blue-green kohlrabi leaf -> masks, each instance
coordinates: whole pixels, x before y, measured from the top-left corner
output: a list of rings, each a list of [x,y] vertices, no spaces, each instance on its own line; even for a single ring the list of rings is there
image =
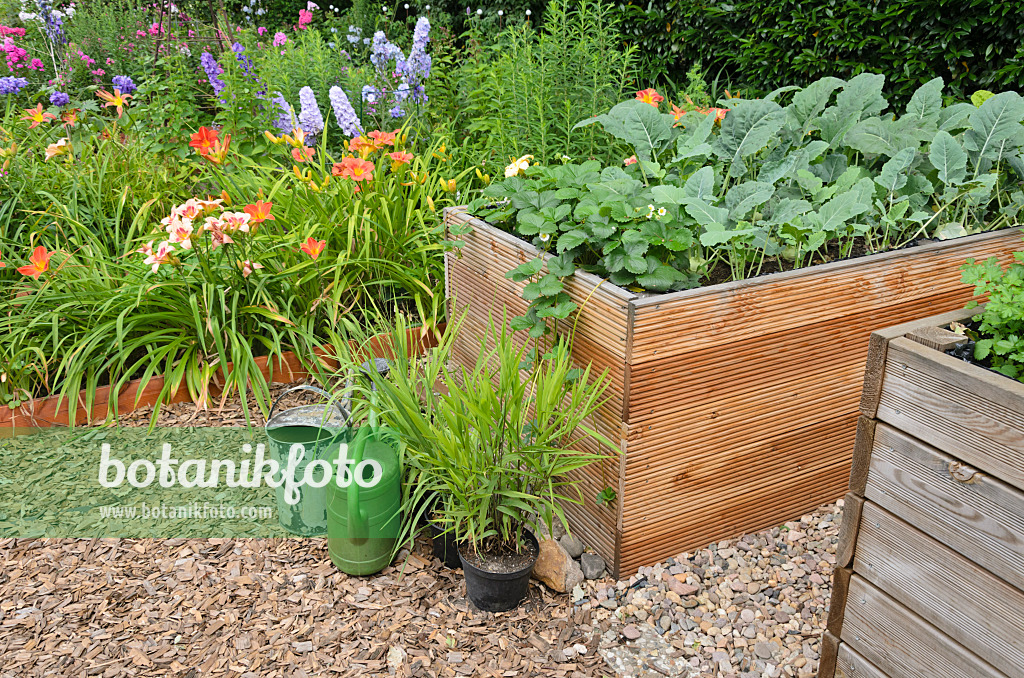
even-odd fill
[[[696,172],[688,178],[683,187],[686,196],[692,198],[705,199],[709,197],[713,197],[715,180],[713,167],[705,166]]]
[[[871,209],[870,195],[873,183],[870,179],[864,178],[854,188],[833,198],[823,205],[813,216],[813,220],[817,229],[824,232],[831,232],[836,230],[851,219]]]
[[[1015,92],[1010,91],[998,94],[988,99],[969,116],[970,128],[964,134],[964,148],[970,152],[975,163],[982,158],[998,161],[1006,151],[1024,145],[1024,127],[1020,124],[1024,117],[1024,99]]]
[[[672,159],[671,163],[677,163],[690,158],[708,155],[711,151],[711,147],[707,142],[713,128],[716,116],[712,115],[702,115],[694,111],[684,116],[681,122],[688,123],[677,140],[676,156]],[[696,116],[701,116],[700,122],[694,125],[692,121],[696,119]]]
[[[938,178],[943,184],[950,185],[960,184],[966,179],[966,173],[967,155],[956,140],[947,132],[940,130],[936,134],[931,144],[929,155],[929,161],[938,171]]]
[[[905,148],[917,148],[920,142],[913,133],[903,129],[893,121],[882,118],[874,117],[863,120],[851,128],[842,139],[843,144],[863,153],[876,154],[892,157]]]
[[[717,156],[730,163],[729,177],[741,177],[748,169],[743,159],[763,149],[779,132],[785,123],[786,112],[776,103],[762,100],[745,100],[736,105],[722,120],[720,134],[712,146],[712,150]]]
[[[882,172],[873,180],[889,193],[894,193],[907,184],[907,172],[915,160],[916,152],[915,148],[904,148],[883,165]]]
[[[651,105],[635,99],[622,102],[613,107],[609,112],[580,122],[573,129],[599,122],[608,133],[632,146],[640,162],[651,161],[652,151],[660,151],[667,147],[675,137],[676,133],[672,126],[673,119],[671,115],[661,113]]]
[[[812,83],[793,96],[792,103],[787,108],[787,114],[790,120],[805,134],[815,127],[813,123],[829,103],[832,93],[845,84],[843,80],[832,77],[826,77]]]
[[[916,90],[906,108],[906,112],[899,120],[900,126],[904,129],[914,128],[933,132],[937,129],[942,108],[942,95],[943,81],[941,77],[936,77],[923,85]]]
[[[750,181],[736,185],[728,191],[725,197],[726,206],[729,210],[729,218],[733,220],[744,219],[755,207],[768,201],[775,194],[775,188],[772,184],[756,181]]]

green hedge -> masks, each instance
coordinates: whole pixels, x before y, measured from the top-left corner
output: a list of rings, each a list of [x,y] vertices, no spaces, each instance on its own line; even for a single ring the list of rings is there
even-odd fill
[[[966,97],[978,89],[1022,89],[1024,82],[1024,2],[1017,0],[738,0],[716,3],[701,0],[653,0],[642,6],[631,2],[622,6],[626,40],[637,44],[648,58],[648,78],[668,77],[676,82],[693,63],[700,61],[707,73],[730,86],[766,91],[782,85],[803,85],[827,75],[845,78],[866,71],[886,73],[890,97],[905,101],[919,85],[939,75],[947,82],[947,93]]]

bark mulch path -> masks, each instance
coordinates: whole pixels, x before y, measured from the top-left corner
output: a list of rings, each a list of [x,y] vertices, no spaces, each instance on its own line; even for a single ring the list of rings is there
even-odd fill
[[[591,611],[574,611],[566,596],[554,595],[534,582],[528,599],[517,611],[495,614],[471,609],[460,572],[442,569],[438,561],[428,559],[428,543],[420,543],[401,571],[401,562],[372,577],[350,577],[338,571],[328,559],[325,538],[258,540],[51,540],[7,539],[0,542],[0,676],[7,678],[34,676],[147,676],[261,678],[320,676],[597,676],[611,673],[596,652],[601,625],[591,625]],[[587,646],[587,654],[568,661],[564,649],[579,643]]]

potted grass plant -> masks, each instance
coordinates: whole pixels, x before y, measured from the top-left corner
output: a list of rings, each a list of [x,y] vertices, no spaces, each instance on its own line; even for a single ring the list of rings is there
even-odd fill
[[[381,419],[403,439],[407,479],[406,503],[432,512],[430,519],[454,537],[466,577],[468,597],[482,610],[501,611],[516,607],[527,595],[529,578],[540,548],[534,534],[543,524],[549,531],[557,520],[567,527],[563,505],[583,501],[573,473],[606,456],[595,451],[580,451],[582,439],[589,437],[609,451],[616,447],[586,423],[603,401],[607,385],[606,374],[594,374],[590,366],[574,368],[568,343],[558,343],[540,356],[535,348],[517,341],[504,324],[490,324],[489,342],[482,342],[474,365],[447,369],[448,355],[442,350],[416,361],[398,358],[388,379],[377,379]],[[423,498],[432,494],[445,499],[424,506]],[[413,525],[420,517],[409,515],[406,521]],[[449,331],[458,331],[458,322],[450,324]]]

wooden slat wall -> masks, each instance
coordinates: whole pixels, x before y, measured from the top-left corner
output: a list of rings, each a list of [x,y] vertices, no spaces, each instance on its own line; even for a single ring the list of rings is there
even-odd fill
[[[976,564],[880,508],[871,501],[864,505],[856,549],[854,569],[866,579],[972,652],[1008,675],[1024,676],[1024,593]]]
[[[1010,678],[943,634],[919,616],[908,610],[857,574],[851,578],[844,620],[842,641],[882,671],[894,678],[928,677],[943,678]]]
[[[1024,676],[1024,492],[1020,487],[1024,466],[1024,391],[1020,383],[948,356],[942,351],[964,340],[943,327],[969,314],[948,313],[876,332],[872,335],[859,424],[843,526],[837,551],[837,565],[853,569],[836,569],[835,586],[845,594],[833,599],[826,635],[834,639],[823,655],[818,678],[904,678],[930,676],[973,678]]]
[[[579,272],[566,281],[567,291],[581,309],[570,321],[559,321],[558,333],[568,334],[576,323],[573,355],[579,364],[591,363],[596,371],[608,371],[611,384],[607,393],[609,398],[596,415],[595,427],[603,434],[620,445],[618,458],[590,466],[571,475],[580,482],[584,505],[566,505],[566,511],[574,532],[603,557],[613,572],[618,572],[619,543],[621,507],[596,506],[596,495],[607,486],[616,489],[621,506],[624,456],[627,436],[622,418],[626,391],[626,356],[629,302],[635,295],[586,273]],[[465,243],[459,250],[446,254],[446,284],[453,319],[467,310],[462,332],[455,338],[454,357],[461,364],[474,364],[480,349],[480,339],[490,335],[490,316],[497,322],[523,314],[529,305],[522,298],[523,283],[515,283],[504,276],[506,272],[537,256],[538,251],[530,245],[457,210],[447,210],[446,224],[465,223],[472,227],[472,232],[459,238]],[[594,446],[585,445],[585,450],[607,452]]]
[[[1024,435],[1024,385],[997,374],[975,368],[967,363],[904,338],[897,338],[890,342],[877,418],[890,424],[966,462],[984,467],[1020,489],[1024,489]]]
[[[629,393],[625,418],[630,426],[629,453],[626,459],[622,565],[625,571],[720,539],[784,522],[842,494],[853,443],[869,334],[877,328],[964,306],[973,290],[960,282],[959,267],[966,258],[996,256],[1007,262],[1022,240],[1019,228],[810,268],[748,280],[635,300],[629,367]],[[652,494],[654,485],[669,490]]]

